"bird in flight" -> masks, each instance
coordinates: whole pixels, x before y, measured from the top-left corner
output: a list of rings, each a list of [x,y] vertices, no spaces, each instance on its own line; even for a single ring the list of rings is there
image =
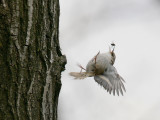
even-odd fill
[[[123,78],[119,75],[115,67],[113,66],[116,58],[114,51],[115,47],[115,44],[113,43],[111,43],[111,46],[109,48],[109,52],[103,53],[98,52],[88,63],[86,67],[86,69],[80,65],[78,65],[81,69],[81,71],[79,72],[69,72],[70,76],[72,76],[76,79],[85,79],[87,77],[94,77],[94,80],[99,84],[105,88],[111,95],[112,92],[114,96],[116,92],[119,97],[119,94],[123,95],[123,92],[127,90],[125,90],[124,82],[125,82]],[[82,72],[82,70],[85,70],[85,72]]]

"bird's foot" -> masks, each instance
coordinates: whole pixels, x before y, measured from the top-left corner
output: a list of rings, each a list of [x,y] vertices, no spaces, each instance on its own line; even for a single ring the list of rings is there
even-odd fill
[[[82,70],[86,70],[85,71],[87,70],[81,65],[79,64],[77,65],[81,68],[80,72],[81,74]]]
[[[100,53],[100,50],[93,59],[92,62],[95,61],[95,65],[96,63],[97,57]]]
[[[100,50],[93,59],[92,62],[95,61],[95,72],[97,68],[96,66],[98,65],[96,65],[97,63],[97,57],[100,53]]]

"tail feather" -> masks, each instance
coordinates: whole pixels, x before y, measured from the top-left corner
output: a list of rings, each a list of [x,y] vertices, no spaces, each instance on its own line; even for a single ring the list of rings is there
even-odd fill
[[[74,77],[74,79],[85,79],[86,77],[90,77],[95,75],[93,73],[81,72],[70,72],[69,75]]]

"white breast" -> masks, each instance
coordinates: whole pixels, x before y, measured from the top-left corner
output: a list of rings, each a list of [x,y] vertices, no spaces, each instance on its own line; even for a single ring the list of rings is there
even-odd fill
[[[95,58],[92,58],[88,63],[86,67],[86,71],[88,72],[92,72],[96,70],[94,69],[96,68],[96,69],[102,72],[106,69],[111,62],[111,55],[109,52],[107,53],[98,54],[97,59],[96,57],[96,62],[95,61]],[[96,67],[95,66],[95,62],[96,63],[96,66]]]

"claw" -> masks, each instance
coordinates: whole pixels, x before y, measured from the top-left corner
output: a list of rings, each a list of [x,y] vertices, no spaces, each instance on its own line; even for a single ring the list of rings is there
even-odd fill
[[[95,72],[97,68],[96,69],[96,65],[97,61],[96,63],[97,57],[100,53],[100,50],[93,59],[92,62],[95,60]]]
[[[95,61],[95,65],[96,63],[97,56],[100,54],[100,50],[93,59],[92,61],[92,63],[94,59]]]
[[[100,51],[99,51],[95,57],[95,64],[96,66],[96,61],[98,54],[99,56]]]
[[[78,63],[78,67],[82,68],[81,69],[80,74],[82,71],[82,69],[86,71],[86,69],[79,64]]]

